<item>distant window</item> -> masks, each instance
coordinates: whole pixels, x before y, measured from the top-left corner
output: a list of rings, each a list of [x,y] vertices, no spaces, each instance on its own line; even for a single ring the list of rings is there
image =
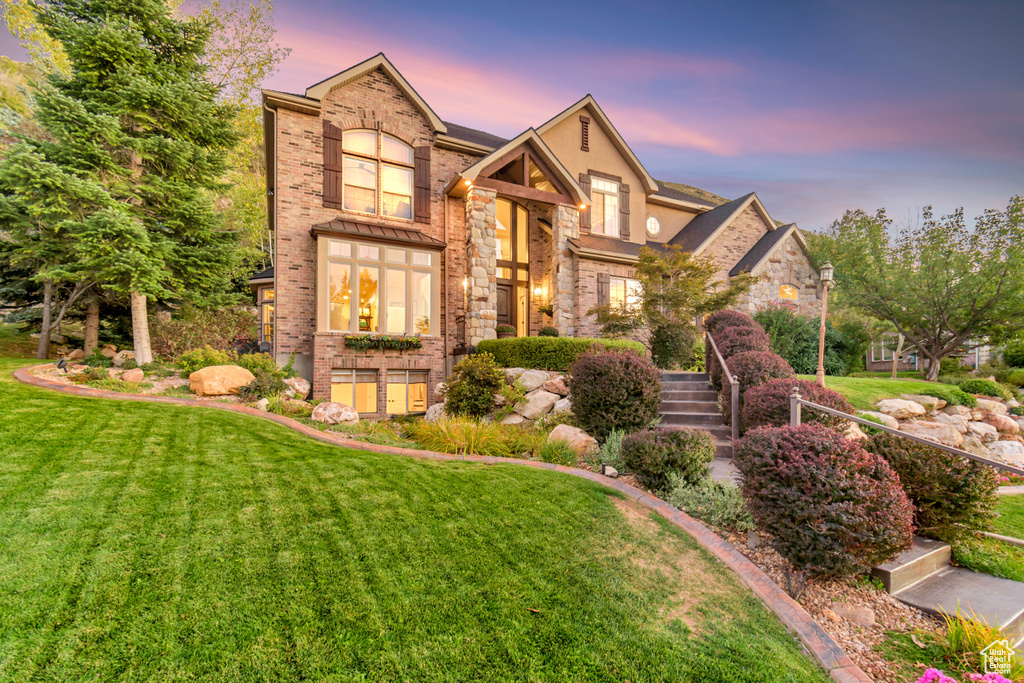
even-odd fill
[[[619,205],[618,201],[619,195],[619,183],[596,177],[591,177],[591,183],[592,207],[591,232],[595,234],[603,234],[607,236],[619,237]]]
[[[655,237],[659,235],[661,231],[661,225],[659,219],[652,215],[648,216],[646,225],[648,234],[653,237]]]

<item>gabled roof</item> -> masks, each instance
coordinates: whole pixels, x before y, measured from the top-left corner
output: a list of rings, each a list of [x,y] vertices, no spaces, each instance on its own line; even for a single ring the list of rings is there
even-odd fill
[[[542,136],[548,131],[581,110],[588,109],[596,121],[612,141],[615,146],[642,182],[645,192],[649,193],[656,192],[659,188],[656,182],[643,166],[592,96],[589,94],[538,128],[537,132]]]
[[[382,52],[369,59],[331,77],[313,85],[306,89],[304,97],[321,101],[333,89],[356,79],[379,68],[383,70],[408,99],[422,112],[429,122],[434,132],[446,134],[448,129],[445,124],[386,57]]]
[[[248,284],[260,284],[273,282],[275,277],[275,270],[274,265],[264,270],[253,274],[248,280]]]
[[[717,207],[693,218],[679,233],[669,240],[668,244],[677,245],[697,256],[724,229],[749,206],[753,205],[766,223],[768,231],[776,231],[775,223],[755,193],[750,193],[744,196]]]
[[[444,123],[447,127],[447,136],[474,144],[488,147],[494,149],[505,145],[508,141],[507,139],[482,131],[446,121]]]
[[[590,205],[591,201],[588,195],[554,154],[543,140],[535,129],[530,128],[456,175],[446,188],[445,192],[461,191],[466,183],[472,184],[477,180],[481,173],[499,159],[518,147],[527,144],[533,148],[541,159],[551,170],[568,191],[577,205]]]
[[[735,276],[745,271],[754,272],[775,249],[780,244],[790,235],[794,235],[798,243],[809,257],[809,250],[800,230],[794,222],[768,231],[743,257],[733,268],[729,273],[730,276]]]

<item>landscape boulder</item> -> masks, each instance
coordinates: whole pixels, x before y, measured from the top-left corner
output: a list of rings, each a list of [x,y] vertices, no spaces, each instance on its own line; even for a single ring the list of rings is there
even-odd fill
[[[513,385],[520,375],[526,372],[526,368],[520,368],[507,368],[504,370],[505,374],[505,380],[508,385]]]
[[[116,353],[112,358],[112,362],[115,367],[122,367],[127,359],[134,359],[135,355],[134,351],[128,350],[123,350]]]
[[[1014,435],[1019,434],[1020,427],[1016,421],[1009,416],[993,413],[989,413],[985,418],[984,422],[994,427],[1000,432],[1005,434]]]
[[[540,370],[527,370],[518,376],[517,380],[520,386],[527,392],[531,392],[542,387],[548,379],[547,373]]]
[[[437,421],[445,416],[444,403],[435,403],[429,406],[424,416],[424,418],[427,422],[432,423]]]
[[[1000,401],[982,398],[977,398],[977,404],[976,409],[980,411],[987,411],[994,414],[1001,415],[1006,415],[1008,411],[1008,407]]]
[[[549,413],[560,398],[557,394],[545,391],[542,389],[538,389],[526,395],[515,407],[515,412],[528,419],[535,419]]]
[[[953,447],[959,447],[963,441],[963,435],[952,425],[939,422],[925,421],[909,421],[900,426],[901,431]]]
[[[916,402],[903,399],[885,399],[878,402],[876,406],[877,411],[885,414],[897,419],[907,419],[924,415],[928,412],[922,405]]]
[[[256,409],[262,412],[268,412],[269,403],[269,399],[265,398],[262,398],[257,401],[256,405]]]
[[[584,455],[592,451],[597,449],[598,445],[596,440],[581,429],[565,424],[560,424],[554,428],[548,437],[548,442],[563,440],[567,441],[574,449],[578,455]]]
[[[860,411],[859,415],[875,419],[885,426],[894,429],[899,429],[899,422],[894,418],[886,414],[874,411]]]
[[[970,453],[988,458],[994,457],[992,451],[987,448],[979,437],[968,433],[964,438],[961,449]]]
[[[116,350],[108,346],[101,349],[100,354],[109,359],[114,359],[117,354]]]
[[[189,375],[189,386],[191,391],[200,396],[239,394],[239,388],[248,384],[253,381],[254,375],[246,369],[236,365],[219,365],[202,368]]]
[[[144,371],[139,368],[134,368],[124,372],[121,376],[121,379],[126,382],[141,382],[144,378]]]
[[[932,396],[924,395],[902,394],[899,399],[912,401],[924,406],[929,411],[933,411],[938,410],[946,406],[946,401],[940,399]]]
[[[978,437],[984,444],[998,440],[998,430],[993,426],[983,422],[977,422],[971,421],[968,427],[968,433]]]
[[[566,397],[557,401],[551,411],[552,414],[562,414],[571,413],[572,409],[570,397]]]
[[[284,379],[284,382],[289,388],[293,395],[304,400],[309,394],[311,387],[311,385],[309,381],[301,377],[292,377]]]
[[[547,391],[558,394],[563,397],[568,395],[569,391],[562,376],[557,376],[548,380],[543,384],[543,388]]]
[[[876,621],[876,616],[874,611],[869,607],[840,602],[832,604],[832,608],[835,614],[844,619],[864,628],[872,627]]]
[[[1008,464],[1019,466],[1024,466],[1024,445],[1017,441],[997,441],[988,445],[991,452],[1000,460]]]
[[[336,402],[325,402],[317,405],[313,410],[311,415],[311,419],[317,422],[329,424],[356,424],[359,420],[358,413],[352,407]]]
[[[846,429],[842,435],[847,439],[858,441],[863,441],[870,438],[861,428],[859,424],[849,421]]]
[[[969,408],[959,405],[955,405],[951,406],[947,406],[941,410],[944,414],[963,417],[968,420],[972,419],[973,411]]]
[[[516,413],[512,413],[501,420],[500,424],[506,425],[510,425],[521,424],[526,422],[526,418]]]
[[[968,419],[959,415],[950,415],[943,413],[939,413],[932,418],[934,422],[938,422],[951,425],[959,432],[962,434],[967,434],[969,427],[969,423]]]
[[[67,360],[71,361],[78,360],[84,358],[84,353],[82,349],[74,349],[67,355]]]

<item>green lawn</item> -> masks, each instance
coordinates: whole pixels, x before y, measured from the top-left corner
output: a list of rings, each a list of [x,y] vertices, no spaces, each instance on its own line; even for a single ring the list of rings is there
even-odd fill
[[[827,681],[776,619],[734,576],[684,534],[647,513],[624,516],[625,502],[594,483],[561,474],[509,465],[434,462],[334,448],[257,418],[202,408],[93,400],[65,396],[13,382],[9,371],[25,361],[5,359],[0,368],[0,681],[245,681],[518,680]]]
[[[929,384],[933,386],[939,383],[926,383],[919,381],[883,378],[869,378],[826,376],[825,381],[826,387],[843,394],[854,407],[863,410],[871,410],[880,399],[897,397],[901,394],[918,394]],[[812,381],[816,379],[813,375],[797,375],[801,379]]]
[[[993,529],[996,533],[1024,540],[1024,495],[1014,495],[1012,496],[1000,496],[998,501],[997,508],[1000,516],[993,522]]]

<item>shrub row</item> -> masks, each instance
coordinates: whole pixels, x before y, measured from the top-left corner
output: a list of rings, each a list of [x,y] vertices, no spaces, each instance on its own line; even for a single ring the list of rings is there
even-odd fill
[[[994,381],[985,379],[967,379],[958,383],[958,388],[962,391],[968,394],[974,394],[994,397],[1006,400],[1012,399],[1012,393],[1004,387]]]
[[[477,351],[490,353],[498,364],[504,367],[517,367],[564,372],[568,370],[578,357],[595,347],[616,350],[632,351],[641,356],[645,354],[645,348],[641,343],[628,340],[613,340],[607,339],[537,336],[539,337],[518,337],[483,341],[477,347]]]
[[[792,378],[774,379],[749,389],[744,393],[741,421],[745,429],[768,426],[779,427],[790,425],[790,396],[794,387],[798,388],[803,399],[843,412],[852,413],[854,409],[840,393],[821,387],[812,381]],[[846,420],[818,411],[804,408],[801,418],[803,423],[815,423],[836,429],[841,429],[845,426]]]

